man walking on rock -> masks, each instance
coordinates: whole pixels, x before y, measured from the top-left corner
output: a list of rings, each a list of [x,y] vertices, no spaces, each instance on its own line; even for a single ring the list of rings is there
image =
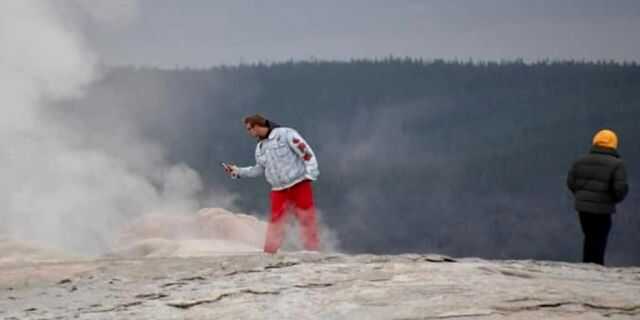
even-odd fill
[[[612,215],[616,210],[616,204],[623,201],[628,192],[628,187],[625,166],[617,151],[618,145],[618,137],[612,130],[601,130],[593,137],[593,145],[590,153],[575,161],[567,177],[567,185],[575,197],[575,208],[579,213],[580,221],[584,235],[583,262],[604,265],[604,261],[608,235],[612,224]]]
[[[312,190],[312,181],[316,180],[319,174],[318,165],[314,152],[297,131],[291,128],[282,127],[257,114],[243,118],[246,129],[250,135],[258,140],[255,152],[256,165],[242,168],[232,164],[223,164],[226,172],[234,178],[255,177],[264,174],[267,181],[271,186],[271,213],[264,247],[264,251],[268,253],[276,253],[280,247],[284,236],[284,226],[286,214],[292,209],[301,226],[303,242],[305,250],[317,251],[319,244]]]

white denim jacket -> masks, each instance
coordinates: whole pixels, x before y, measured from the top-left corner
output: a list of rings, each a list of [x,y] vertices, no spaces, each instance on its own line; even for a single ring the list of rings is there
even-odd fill
[[[268,138],[259,141],[256,147],[255,153],[256,165],[248,167],[239,167],[237,170],[238,177],[256,177],[264,173],[267,181],[272,187],[272,190],[281,190],[286,189],[306,179],[312,180],[316,180],[319,174],[318,163],[315,154],[311,148],[295,129],[283,127],[275,127],[270,132]]]

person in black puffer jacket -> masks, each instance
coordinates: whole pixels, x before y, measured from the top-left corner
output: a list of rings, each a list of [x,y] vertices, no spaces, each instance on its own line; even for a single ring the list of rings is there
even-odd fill
[[[593,137],[593,145],[590,153],[580,158],[573,163],[567,178],[567,185],[575,197],[575,208],[579,214],[581,226],[584,234],[583,262],[604,265],[604,259],[608,235],[611,228],[611,217],[616,211],[616,204],[623,201],[628,192],[628,186],[625,165],[617,151],[618,147],[618,137],[612,130],[601,130]]]

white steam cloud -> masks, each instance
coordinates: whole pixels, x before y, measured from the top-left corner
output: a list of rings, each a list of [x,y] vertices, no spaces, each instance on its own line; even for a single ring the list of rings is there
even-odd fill
[[[66,8],[75,8],[72,15],[63,8],[52,7],[62,3],[31,0],[7,0],[0,3],[0,235],[14,239],[31,240],[87,254],[98,254],[106,251],[116,228],[131,219],[145,213],[194,212],[200,207],[194,196],[204,188],[198,174],[183,164],[173,165],[165,160],[162,148],[135,136],[123,137],[116,122],[113,126],[114,139],[104,144],[125,143],[123,154],[113,154],[99,144],[87,142],[91,132],[79,132],[47,116],[49,108],[54,108],[52,102],[79,96],[87,86],[99,76],[98,56],[88,48],[73,19],[90,19],[100,23],[119,23],[132,17],[135,6],[119,5],[92,7],[86,1],[64,2]]]

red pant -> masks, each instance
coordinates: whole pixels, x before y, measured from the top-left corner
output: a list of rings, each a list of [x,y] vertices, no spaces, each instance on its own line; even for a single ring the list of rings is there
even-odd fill
[[[318,233],[316,227],[315,209],[313,203],[313,198],[311,181],[305,180],[289,188],[271,192],[271,215],[267,231],[266,239],[264,247],[264,251],[268,253],[275,253],[280,248],[284,235],[284,226],[286,215],[292,208],[301,227],[301,235],[305,250],[318,250]]]

